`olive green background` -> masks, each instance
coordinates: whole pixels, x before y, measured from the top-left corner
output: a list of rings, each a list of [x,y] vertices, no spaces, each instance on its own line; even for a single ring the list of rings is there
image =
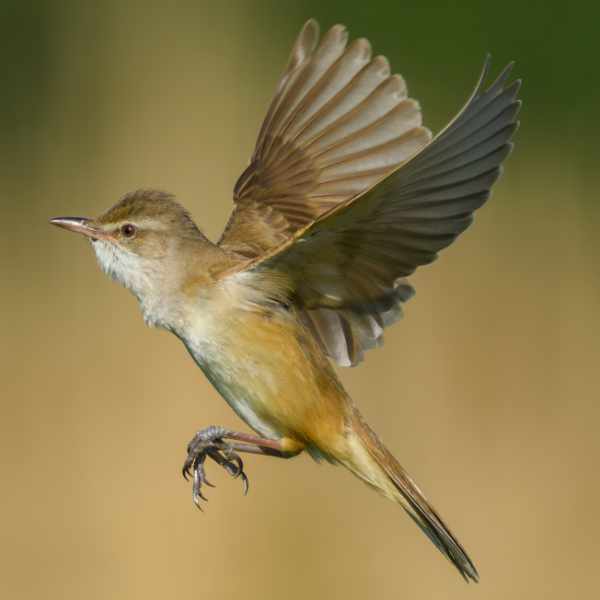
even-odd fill
[[[0,597],[13,599],[314,598],[413,598],[552,599],[597,597],[600,580],[599,303],[598,110],[599,102],[597,4],[589,2],[292,2],[70,2],[1,2],[0,174],[2,183],[0,455],[2,459],[0,538]],[[517,75],[524,78],[522,121],[515,150],[489,204],[478,215],[476,225],[436,262],[412,277],[418,291],[402,322],[388,331],[385,348],[371,352],[360,368],[342,371],[343,380],[374,427],[418,481],[460,538],[480,569],[481,584],[467,586],[397,506],[377,496],[341,469],[300,457],[290,462],[248,458],[251,492],[243,498],[240,483],[211,468],[216,484],[204,515],[192,507],[189,487],[178,474],[187,441],[196,429],[214,423],[243,427],[171,335],[145,329],[134,299],[100,273],[87,243],[46,224],[52,215],[98,215],[130,189],[152,186],[175,192],[210,236],[217,236],[230,210],[232,185],[247,163],[258,128],[295,34],[310,15],[325,27],[343,21],[353,36],[366,36],[407,80],[411,94],[421,101],[426,123],[438,131],[469,95],[487,50],[493,53],[495,69],[515,58]]]

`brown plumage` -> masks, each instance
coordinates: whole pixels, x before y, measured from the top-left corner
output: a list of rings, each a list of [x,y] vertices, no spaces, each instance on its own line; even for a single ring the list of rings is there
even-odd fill
[[[348,44],[346,29],[336,24],[320,41],[317,23],[311,20],[302,29],[262,126],[251,161],[234,188],[235,208],[218,244],[212,244],[198,229],[187,212],[167,193],[143,190],[128,195],[99,219],[59,218],[53,223],[89,236],[103,269],[137,295],[147,322],[173,331],[227,402],[259,435],[241,434],[214,427],[198,432],[190,444],[183,472],[194,475],[194,501],[201,503],[205,460],[210,457],[235,475],[245,477],[236,451],[291,456],[303,451],[344,466],[381,493],[399,503],[466,579],[478,580],[478,573],[468,555],[414,482],[368,426],[339,381],[328,359],[345,366],[358,364],[366,350],[382,343],[383,329],[401,316],[402,306],[415,292],[406,279],[419,265],[428,264],[471,223],[473,212],[485,202],[511,148],[510,139],[517,126],[519,81],[508,85],[510,65],[486,88],[489,60],[471,97],[456,118],[432,140],[429,130],[422,126],[419,105],[408,97],[403,78],[391,74],[385,57],[371,57],[370,43],[362,38]]]
[[[249,256],[257,256],[273,248],[331,208],[365,190],[393,168],[405,161],[430,140],[431,132],[422,126],[419,105],[407,96],[405,83],[399,75],[391,75],[387,58],[380,56],[371,59],[371,48],[367,39],[359,39],[347,46],[348,33],[342,25],[333,26],[319,43],[318,24],[309,19],[298,37],[261,129],[250,165],[238,180],[234,190],[235,209],[220,241],[220,245]],[[257,235],[257,228],[266,225],[272,230],[262,229],[266,234]],[[278,235],[271,238],[273,229]],[[258,249],[248,248],[249,243]]]

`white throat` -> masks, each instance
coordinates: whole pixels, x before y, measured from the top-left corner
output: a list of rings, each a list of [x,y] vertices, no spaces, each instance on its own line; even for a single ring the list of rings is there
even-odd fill
[[[113,279],[128,289],[137,297],[146,323],[150,326],[170,327],[174,316],[172,302],[168,302],[169,289],[160,265],[160,259],[143,257],[103,240],[95,240],[92,244],[99,264],[102,270]]]

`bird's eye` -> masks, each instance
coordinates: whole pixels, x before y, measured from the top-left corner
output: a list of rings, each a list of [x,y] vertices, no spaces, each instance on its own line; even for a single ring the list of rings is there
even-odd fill
[[[127,223],[121,226],[121,232],[123,236],[127,238],[131,238],[135,236],[136,232],[136,228],[133,224]]]

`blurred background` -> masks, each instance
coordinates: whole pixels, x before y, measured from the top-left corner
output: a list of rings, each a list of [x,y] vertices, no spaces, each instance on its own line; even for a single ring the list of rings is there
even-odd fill
[[[597,595],[600,528],[599,421],[600,260],[598,186],[598,4],[549,1],[460,2],[334,1],[133,2],[124,0],[29,2],[1,2],[3,81],[0,97],[0,167],[2,175],[0,448],[3,466],[0,530],[0,597],[15,599],[257,598],[418,598],[553,599]],[[139,187],[159,187],[176,193],[211,237],[217,237],[231,208],[231,188],[250,157],[255,136],[297,30],[312,15],[326,28],[343,21],[353,37],[364,36],[405,76],[412,96],[421,100],[426,124],[436,131],[456,112],[473,88],[486,51],[492,52],[496,69],[515,58],[524,101],[517,145],[491,201],[478,215],[477,224],[436,263],[416,273],[417,296],[407,307],[405,319],[388,332],[385,348],[371,352],[362,367],[342,372],[343,380],[371,423],[428,494],[473,557],[481,573],[481,584],[467,586],[398,507],[371,492],[340,468],[315,464],[307,457],[286,461],[247,459],[251,491],[244,499],[240,483],[211,468],[210,478],[217,483],[204,514],[198,513],[179,471],[188,440],[196,429],[213,423],[243,427],[172,336],[144,328],[134,298],[100,274],[88,244],[46,224],[49,217],[66,214],[98,215],[126,192]]]

